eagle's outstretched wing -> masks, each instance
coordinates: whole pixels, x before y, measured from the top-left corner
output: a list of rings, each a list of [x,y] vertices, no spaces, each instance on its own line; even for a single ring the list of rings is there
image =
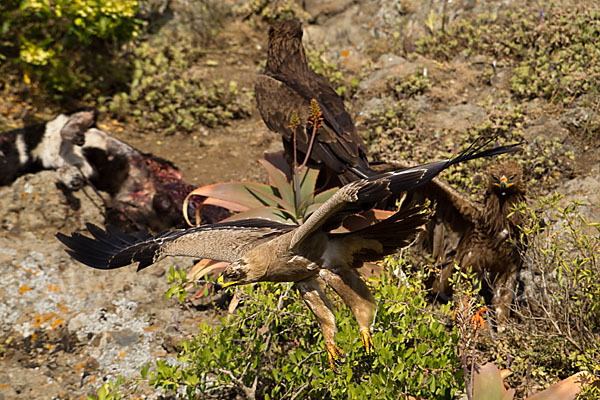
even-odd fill
[[[395,194],[413,190],[428,183],[443,170],[455,164],[473,159],[518,151],[521,149],[517,144],[495,147],[481,151],[490,141],[486,142],[480,145],[476,142],[460,155],[452,159],[438,161],[398,171],[387,172],[365,179],[356,181],[344,186],[311,215],[295,232],[290,246],[294,247],[312,233],[318,229],[330,230],[338,226],[346,216],[373,207],[377,203]]]
[[[478,224],[482,214],[482,205],[473,201],[466,195],[461,193],[445,182],[438,178],[434,178],[433,180],[414,191],[407,198],[408,203],[419,204],[428,199],[434,202],[434,211],[426,229],[421,234],[418,241],[418,246],[432,256],[436,264],[443,265],[451,263],[461,240]]]
[[[58,233],[56,238],[68,247],[67,253],[76,260],[91,267],[99,269],[114,269],[138,262],[138,271],[155,263],[166,256],[187,256],[229,262],[235,261],[249,250],[263,242],[294,229],[296,225],[286,225],[263,219],[244,220],[225,222],[185,229],[166,231],[154,236],[144,233],[133,236],[121,232],[109,226],[105,231],[91,223],[86,225],[93,238],[76,233],[69,236]]]

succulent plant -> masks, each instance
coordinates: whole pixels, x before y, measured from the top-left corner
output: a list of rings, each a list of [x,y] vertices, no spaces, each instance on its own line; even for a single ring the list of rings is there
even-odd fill
[[[281,152],[258,161],[267,170],[269,184],[238,181],[213,184],[197,188],[189,194],[184,203],[184,210],[188,210],[187,205],[192,196],[205,196],[201,204],[219,206],[237,213],[227,219],[265,218],[279,222],[296,224],[300,223],[338,190],[334,188],[320,192],[316,188],[319,170],[306,167],[301,168],[299,172],[299,185],[295,184],[290,167],[286,163]],[[184,211],[184,216],[190,225],[188,214]],[[298,191],[299,196],[295,196]]]
[[[488,363],[475,369],[473,380],[472,400],[512,400],[515,395],[515,389],[506,389],[502,378],[511,373],[507,370],[500,371],[493,363]],[[550,387],[527,398],[527,400],[572,400],[576,399],[582,388],[582,381],[586,379],[585,372],[580,372],[551,386]]]

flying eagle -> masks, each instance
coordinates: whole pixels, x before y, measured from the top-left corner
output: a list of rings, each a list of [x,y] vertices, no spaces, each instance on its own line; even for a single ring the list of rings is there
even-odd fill
[[[306,125],[309,118],[311,100],[316,100],[322,113],[323,123],[318,130],[310,154],[311,163],[325,166],[327,171],[337,175],[342,184],[375,175],[368,162],[366,146],[358,134],[351,117],[345,108],[342,98],[337,94],[325,77],[310,70],[302,42],[302,24],[294,19],[274,24],[269,30],[267,61],[264,71],[255,79],[255,94],[258,108],[265,123],[269,129],[281,135],[286,153],[293,156],[293,147],[294,133],[290,125],[292,114],[296,113],[301,123],[295,128],[298,159],[302,160],[309,151],[312,127]]]
[[[364,262],[377,260],[410,243],[426,222],[428,217],[420,206],[400,210],[387,219],[359,230],[346,233],[332,233],[343,221],[345,217],[370,208],[375,204],[395,194],[414,189],[425,184],[445,169],[460,162],[482,157],[517,151],[517,145],[502,146],[480,151],[486,144],[469,149],[453,159],[434,162],[398,171],[388,172],[347,184],[338,191],[299,226],[283,224],[261,219],[234,221],[164,232],[154,236],[143,234],[133,237],[107,226],[106,231],[91,224],[87,226],[94,239],[74,232],[70,237],[59,233],[56,237],[69,248],[67,252],[76,260],[91,267],[101,269],[114,269],[138,262],[138,271],[168,256],[186,256],[211,259],[230,263],[219,279],[224,286],[264,281],[283,282],[294,282],[302,297],[319,322],[324,338],[330,364],[334,370],[344,360],[344,353],[335,343],[336,326],[334,315],[324,290],[328,284],[350,308],[358,324],[366,352],[370,353],[373,345],[369,329],[374,306],[373,296],[356,270]]]
[[[449,280],[455,269],[455,263],[463,270],[469,268],[480,277],[491,293],[491,303],[495,311],[497,321],[501,323],[508,318],[515,288],[517,272],[522,265],[518,226],[522,224],[522,216],[518,213],[511,213],[512,206],[526,200],[526,193],[522,183],[522,168],[516,161],[505,161],[491,166],[487,172],[487,187],[482,203],[474,202],[437,178],[421,188],[419,194],[436,201],[435,213],[428,225],[428,229],[422,234],[426,237],[421,243],[433,257],[436,264],[442,268],[441,273],[432,284],[432,291],[442,297],[451,295],[451,287]]]

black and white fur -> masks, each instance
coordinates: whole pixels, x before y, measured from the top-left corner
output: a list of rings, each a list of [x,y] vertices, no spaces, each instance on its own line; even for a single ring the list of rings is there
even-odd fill
[[[86,180],[94,176],[94,169],[87,161],[83,154],[82,146],[89,131],[98,130],[95,126],[97,113],[94,109],[84,109],[68,114],[61,114],[52,120],[39,124],[6,132],[0,134],[0,185],[8,185],[25,173],[30,173],[45,169],[56,170],[58,178],[68,189],[76,189],[82,186]]]

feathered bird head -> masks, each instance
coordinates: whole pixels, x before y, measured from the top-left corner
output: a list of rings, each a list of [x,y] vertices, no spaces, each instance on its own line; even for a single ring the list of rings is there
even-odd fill
[[[265,255],[260,249],[257,251],[250,251],[243,257],[236,261],[229,264],[218,278],[218,283],[224,287],[246,284],[257,282],[264,281],[265,275],[267,271],[268,263],[265,263]]]
[[[506,198],[513,194],[520,194],[523,192],[522,185],[522,175],[523,171],[521,165],[514,161],[504,161],[490,167],[488,171],[488,191],[495,194],[501,198]]]
[[[217,282],[224,288],[231,286],[250,283],[255,281],[248,279],[249,273],[251,274],[252,270],[248,266],[243,260],[239,260],[228,265],[219,277]]]
[[[301,39],[303,34],[301,21],[293,20],[288,20],[277,23],[270,27],[269,32],[269,41],[280,38],[284,39],[288,39],[295,38]]]
[[[289,20],[280,22],[272,26],[269,30],[267,61],[265,72],[276,74],[292,75],[297,74],[308,74],[308,66],[305,51],[302,44],[302,38],[303,34],[302,25],[299,21],[293,20]]]

